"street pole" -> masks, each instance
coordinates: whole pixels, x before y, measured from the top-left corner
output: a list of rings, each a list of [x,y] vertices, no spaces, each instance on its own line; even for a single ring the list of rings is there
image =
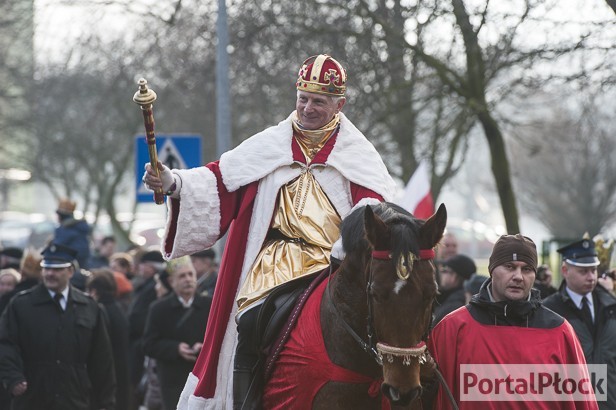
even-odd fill
[[[227,151],[231,149],[231,128],[230,95],[229,77],[228,75],[229,67],[227,47],[229,42],[228,34],[226,4],[226,0],[218,0],[217,30],[216,87],[216,138],[217,158]],[[216,245],[219,255],[222,255],[226,240],[226,235],[220,239]]]
[[[228,71],[229,67],[227,48],[229,40],[228,39],[227,16],[225,0],[218,0],[217,33],[217,40],[216,77],[216,135],[217,157],[220,158],[220,156],[231,148],[231,125],[230,102],[230,92]]]

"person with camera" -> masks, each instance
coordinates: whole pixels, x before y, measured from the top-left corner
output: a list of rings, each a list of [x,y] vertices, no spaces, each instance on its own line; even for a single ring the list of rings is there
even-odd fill
[[[157,373],[159,380],[165,410],[175,409],[177,402],[187,377],[191,371],[201,349],[207,321],[211,304],[211,297],[196,294],[197,286],[196,273],[189,255],[168,261],[166,271],[168,275],[169,283],[173,291],[154,303],[150,306],[143,339],[145,354],[156,360]]]
[[[583,349],[587,364],[607,364],[607,401],[599,402],[599,409],[613,409],[616,402],[616,345],[614,341],[616,337],[616,298],[602,286],[597,286],[598,280],[597,268],[599,264],[594,242],[589,239],[583,239],[558,249],[563,259],[561,269],[563,280],[558,292],[550,296],[544,300],[544,306],[559,314],[569,321],[578,337]]]

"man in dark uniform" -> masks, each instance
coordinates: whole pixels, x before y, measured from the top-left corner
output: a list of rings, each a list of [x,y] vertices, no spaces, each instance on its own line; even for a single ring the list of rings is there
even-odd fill
[[[156,359],[158,375],[165,409],[175,409],[187,377],[191,371],[200,351],[212,300],[210,296],[204,296],[196,293],[197,288],[196,273],[189,255],[168,261],[166,269],[169,275],[169,282],[173,291],[151,305],[144,335],[144,351],[150,357]]]
[[[601,286],[597,286],[597,267],[599,263],[594,242],[589,239],[584,239],[558,249],[562,256],[563,261],[561,267],[563,279],[559,291],[544,300],[544,305],[567,319],[574,329],[581,343],[587,363],[592,364],[607,364],[607,401],[599,402],[599,409],[613,409],[616,404],[616,342],[616,298]]]
[[[73,262],[77,253],[74,249],[53,243],[43,251],[42,272],[43,283],[19,294],[13,298],[0,320],[0,381],[14,397],[13,409],[79,410],[102,409],[113,409],[115,405],[115,377],[111,349],[102,311],[94,300],[70,285],[69,280],[74,272]]]

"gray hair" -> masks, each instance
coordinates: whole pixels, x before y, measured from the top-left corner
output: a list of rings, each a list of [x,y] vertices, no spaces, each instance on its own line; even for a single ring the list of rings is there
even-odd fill
[[[347,98],[344,96],[336,96],[325,94],[320,94],[327,97],[335,104],[336,104],[341,100]],[[296,95],[298,99],[299,95],[299,94],[301,90],[297,90],[297,94]],[[305,91],[308,92],[310,91]]]

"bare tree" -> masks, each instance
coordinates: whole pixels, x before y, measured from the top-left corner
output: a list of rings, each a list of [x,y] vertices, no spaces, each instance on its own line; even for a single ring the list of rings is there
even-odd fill
[[[429,157],[433,162],[433,191],[438,193],[443,183],[454,174],[464,155],[467,135],[476,125],[480,126],[490,150],[492,170],[508,232],[519,232],[517,204],[511,181],[509,161],[505,143],[505,131],[513,119],[509,112],[511,96],[543,86],[551,81],[572,80],[606,69],[605,58],[593,68],[564,65],[565,57],[598,46],[592,41],[606,31],[607,23],[601,20],[588,25],[597,31],[579,30],[576,22],[572,24],[574,35],[544,36],[542,41],[528,40],[531,32],[547,34],[553,28],[565,33],[568,21],[545,17],[548,1],[520,2],[506,6],[489,1],[474,3],[462,0],[405,2],[398,0],[379,2],[364,0],[308,0],[300,3],[273,0],[269,2],[245,1],[234,17],[238,53],[236,57],[244,67],[234,67],[235,72],[247,72],[245,83],[258,77],[262,90],[267,91],[280,84],[281,73],[285,73],[284,80],[289,82],[293,75],[284,66],[307,55],[326,51],[349,63],[351,113],[386,158],[391,171],[405,180],[415,168],[419,158]]]
[[[114,232],[120,241],[128,242],[128,230],[116,220],[115,199],[118,193],[126,189],[126,177],[131,168],[133,153],[133,137],[139,125],[139,116],[133,115],[136,108],[130,99],[131,91],[135,90],[133,74],[126,47],[119,43],[103,44],[93,37],[88,40],[89,50],[97,52],[81,56],[77,65],[51,68],[39,73],[41,77],[37,84],[37,98],[33,108],[36,120],[34,137],[27,141],[28,152],[23,159],[28,165],[35,179],[45,184],[55,196],[80,197],[84,199],[83,210],[94,210],[96,218],[103,210],[109,215]],[[112,66],[107,61],[115,61]]]
[[[0,146],[0,168],[11,166],[21,166],[14,158],[20,151],[20,146],[18,142],[28,134],[31,121],[29,103],[33,78],[33,47],[34,13],[32,0],[1,1],[0,4],[0,75],[0,137],[3,142]]]
[[[612,223],[616,222],[616,142],[613,118],[613,104],[596,98],[590,98],[581,103],[581,107],[565,108],[559,105],[554,109],[543,108],[543,114],[547,111],[556,111],[517,131],[517,142],[514,146],[516,180],[522,207],[542,222],[555,238],[579,238],[587,231],[593,236],[603,231]]]
[[[404,45],[404,36],[409,32],[405,25],[412,10],[402,8],[397,1],[392,8],[379,1],[376,12],[381,18],[390,22],[393,27],[384,27],[392,37],[384,38],[383,27],[358,12],[358,2],[311,2],[308,6],[304,3],[276,1],[267,4],[256,1],[244,1],[240,7],[230,9],[233,16],[231,29],[234,52],[231,59],[235,75],[234,112],[237,126],[245,126],[245,131],[239,133],[245,136],[265,125],[263,119],[271,120],[273,112],[281,118],[289,113],[295,96],[293,87],[299,63],[308,56],[326,52],[340,60],[348,69],[348,101],[345,112],[377,147],[382,154],[392,174],[406,181],[415,170],[420,159],[429,158],[433,165],[432,191],[437,197],[446,180],[457,172],[463,160],[468,132],[473,126],[476,120],[462,107],[451,99],[444,83]],[[263,104],[255,105],[245,95],[258,93]],[[414,32],[420,42],[424,41],[423,22]]]

